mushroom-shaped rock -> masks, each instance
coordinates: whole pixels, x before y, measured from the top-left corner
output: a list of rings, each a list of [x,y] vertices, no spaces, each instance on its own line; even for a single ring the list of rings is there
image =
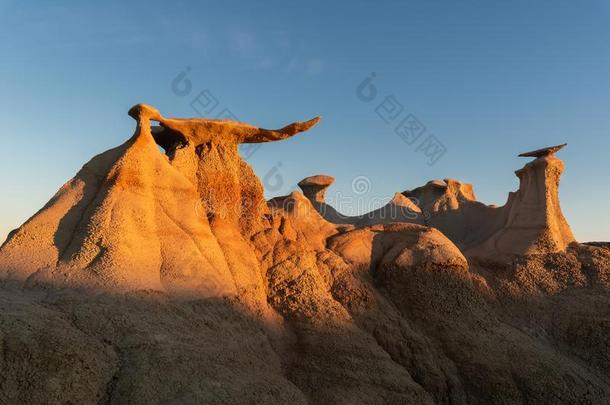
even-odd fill
[[[160,111],[154,107],[146,104],[140,104],[136,105],[129,109],[128,115],[138,121],[148,119],[158,120],[162,118]]]
[[[303,179],[298,184],[302,191],[304,196],[310,201],[312,205],[324,219],[334,224],[355,224],[358,218],[346,216],[340,213],[333,207],[325,202],[325,195],[328,187],[336,181],[333,177],[325,175],[315,175]]]
[[[332,177],[324,175],[314,175],[306,178],[300,181],[298,185],[320,215],[328,221],[335,224],[353,225],[361,227],[378,224],[395,223],[413,223],[424,224],[424,220],[422,212],[415,202],[400,193],[396,193],[388,203],[382,207],[361,215],[353,216],[346,216],[341,214],[325,202],[325,194],[328,187],[336,180]]]
[[[167,158],[160,153],[149,131],[147,117],[158,117],[155,109],[142,106],[129,111],[131,115],[139,117],[141,123],[132,137],[121,145],[94,157],[69,181],[56,194],[43,208],[18,229],[0,250],[0,273],[15,279],[27,279],[32,283],[43,281],[53,284],[57,282],[112,289],[152,289],[181,294],[195,294],[199,296],[219,296],[236,294],[236,288],[229,267],[206,218],[197,211],[199,196],[195,185],[169,164]]]
[[[300,132],[306,131],[319,122],[319,117],[303,122],[296,122],[276,130],[270,130],[239,122],[228,120],[198,118],[188,119],[164,118],[155,107],[144,104],[138,104],[130,109],[129,115],[136,119],[140,130],[151,133],[156,143],[165,149],[172,166],[178,170],[196,185],[202,202],[200,212],[208,217],[213,226],[216,221],[239,223],[241,233],[250,234],[260,228],[258,223],[267,211],[262,184],[251,169],[239,155],[237,144],[248,143],[270,142],[286,139]],[[150,127],[150,120],[157,121],[159,126]]]
[[[335,180],[333,177],[325,175],[316,175],[305,178],[298,183],[298,184],[306,198],[307,197],[313,203],[325,203],[325,195],[327,188],[335,182]]]

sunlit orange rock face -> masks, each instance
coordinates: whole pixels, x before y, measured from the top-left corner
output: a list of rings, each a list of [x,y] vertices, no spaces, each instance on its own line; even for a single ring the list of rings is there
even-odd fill
[[[135,134],[122,145],[94,157],[39,212],[10,235],[0,250],[0,403],[154,403],[381,404],[606,403],[610,402],[610,251],[607,247],[578,244],[574,238],[559,206],[558,187],[563,164],[555,155],[559,146],[525,154],[535,159],[517,172],[521,186],[502,208],[478,203],[471,185],[450,179],[432,181],[422,187],[396,194],[387,205],[368,214],[347,218],[325,202],[325,192],[335,179],[319,175],[306,178],[299,184],[303,191],[265,201],[261,182],[238,153],[238,144],[279,141],[311,129],[319,120],[294,123],[275,131],[232,121],[164,118],[155,108],[140,103],[128,112],[137,122]]]

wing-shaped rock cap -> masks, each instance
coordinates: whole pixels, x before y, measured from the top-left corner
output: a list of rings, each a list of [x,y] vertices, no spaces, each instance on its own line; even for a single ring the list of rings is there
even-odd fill
[[[138,103],[127,112],[138,123],[134,135],[121,145],[95,157],[36,214],[15,232],[0,248],[0,280],[7,278],[32,282],[67,283],[72,286],[90,286],[113,289],[151,289],[186,295],[213,297],[234,295],[247,290],[239,301],[263,310],[267,304],[256,251],[250,243],[250,236],[269,228],[269,219],[262,185],[254,172],[239,155],[237,143],[274,141],[287,138],[314,125],[319,119],[294,123],[278,130],[268,130],[237,122],[224,120],[165,118],[155,107]],[[158,146],[164,147],[167,154],[159,153]],[[159,122],[159,126],[151,126],[151,121]]]
[[[160,127],[153,127],[152,132],[157,143],[164,148],[169,147],[176,142],[192,142],[197,145],[208,142],[259,143],[271,142],[286,139],[311,128],[321,120],[319,116],[304,122],[294,122],[280,129],[266,129],[231,120],[199,118],[184,119],[168,118],[163,117],[157,109],[147,104],[137,104],[129,110],[129,115],[135,119],[141,124],[143,120],[151,120],[159,122]]]
[[[242,231],[247,233],[254,230],[264,218],[267,209],[262,185],[250,167],[239,155],[238,144],[272,142],[286,139],[309,129],[319,122],[319,117],[303,122],[294,122],[279,129],[266,129],[236,121],[220,119],[196,118],[166,118],[155,108],[146,104],[138,104],[130,109],[129,114],[138,122],[138,131],[152,135],[156,143],[164,149],[171,165],[183,174],[196,185],[207,216],[212,221],[226,221],[239,222]],[[151,127],[151,121],[156,121],[160,125]]]
[[[522,153],[517,156],[522,157],[534,157],[538,158],[546,156],[549,156],[554,154],[563,148],[568,144],[566,143],[558,145],[539,149],[533,151]]]

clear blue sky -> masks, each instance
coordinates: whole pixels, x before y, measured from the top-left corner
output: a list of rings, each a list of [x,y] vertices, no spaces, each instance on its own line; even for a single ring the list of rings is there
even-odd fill
[[[380,204],[395,192],[416,187],[430,179],[451,177],[474,184],[479,200],[503,205],[509,192],[519,185],[513,172],[526,162],[516,154],[535,148],[566,142],[570,145],[559,155],[567,164],[560,191],[564,211],[579,240],[610,240],[609,190],[610,106],[610,3],[602,1],[343,1],[234,1],[135,1],[131,2],[33,1],[28,2],[0,0],[0,110],[2,149],[0,163],[0,239],[35,212],[94,155],[125,141],[132,133],[135,125],[126,112],[134,103],[145,102],[156,106],[167,116],[195,116],[190,102],[206,88],[219,102],[212,116],[227,108],[241,120],[265,127],[275,127],[321,114],[324,120],[312,131],[283,142],[263,145],[249,160],[261,178],[270,173],[268,195],[287,194],[302,177],[320,173],[337,177],[329,196],[357,197],[360,202],[343,205],[344,211],[355,212]],[[416,144],[408,146],[374,110],[390,94],[405,107],[401,116],[412,114],[445,146],[447,153],[432,167]],[[378,98],[366,104],[357,97],[356,88],[373,71]],[[183,97],[172,90],[172,80],[187,67],[192,89]],[[351,185],[356,176],[366,176],[371,187],[365,194],[355,194]]]

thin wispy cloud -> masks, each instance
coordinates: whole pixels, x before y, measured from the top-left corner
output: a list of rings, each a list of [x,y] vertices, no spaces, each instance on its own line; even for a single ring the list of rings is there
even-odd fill
[[[323,72],[325,67],[325,63],[324,61],[320,59],[314,58],[315,59],[310,59],[306,61],[305,66],[306,73],[310,75],[317,75]]]
[[[290,73],[312,75],[318,75],[324,72],[327,63],[321,58],[310,55],[307,48],[291,37],[290,33],[285,30],[276,30],[271,32],[247,30],[241,27],[237,29],[230,30],[226,36],[229,49],[233,55],[248,62],[253,66],[260,69],[279,69]]]

